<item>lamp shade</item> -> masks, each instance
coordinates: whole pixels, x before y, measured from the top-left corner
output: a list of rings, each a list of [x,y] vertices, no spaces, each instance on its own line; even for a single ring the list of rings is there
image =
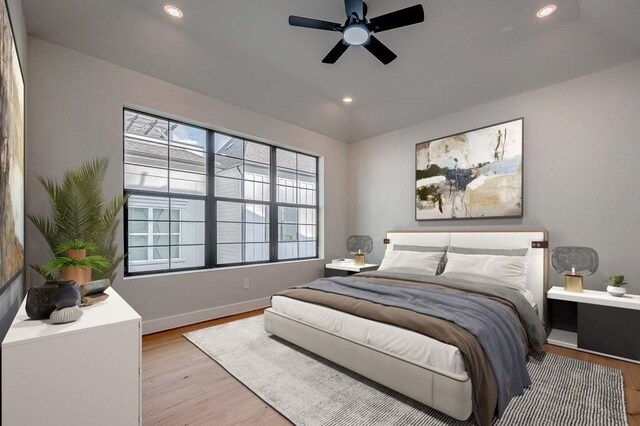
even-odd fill
[[[371,252],[373,248],[373,241],[370,236],[362,235],[353,235],[348,237],[347,242],[347,250],[352,254],[360,254],[362,253],[367,254]]]
[[[559,273],[570,273],[574,270],[576,274],[585,275],[591,275],[597,271],[599,263],[598,253],[593,249],[588,247],[566,246],[553,248],[551,255],[551,264],[553,269]]]

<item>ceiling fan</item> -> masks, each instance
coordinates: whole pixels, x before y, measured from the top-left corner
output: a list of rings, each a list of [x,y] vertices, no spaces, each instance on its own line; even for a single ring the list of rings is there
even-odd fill
[[[345,0],[345,8],[347,19],[343,25],[336,23],[291,15],[289,19],[289,25],[294,26],[331,31],[342,32],[342,38],[321,62],[333,65],[347,49],[351,45],[361,45],[385,65],[393,61],[397,56],[372,34],[423,22],[424,18],[424,10],[421,4],[402,9],[370,19],[366,19],[367,5],[361,0]]]

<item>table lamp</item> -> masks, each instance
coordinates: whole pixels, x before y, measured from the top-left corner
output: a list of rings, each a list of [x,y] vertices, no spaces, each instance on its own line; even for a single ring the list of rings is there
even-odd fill
[[[556,272],[564,274],[564,290],[572,292],[583,292],[583,275],[591,275],[597,271],[598,267],[598,253],[593,249],[588,247],[564,246],[553,249],[551,255],[551,261],[552,267]]]
[[[347,242],[347,249],[354,257],[354,265],[359,266],[365,266],[365,254],[371,253],[373,246],[373,241],[370,236],[362,235],[353,235],[348,237]]]

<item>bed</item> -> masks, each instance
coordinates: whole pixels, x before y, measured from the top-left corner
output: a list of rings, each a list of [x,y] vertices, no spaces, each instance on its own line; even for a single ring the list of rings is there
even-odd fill
[[[370,312],[365,315],[362,305],[346,308],[339,303],[327,303],[323,297],[338,298],[338,302],[348,297],[358,298],[358,291],[385,291],[389,287],[405,292],[426,292],[451,299],[457,304],[459,300],[481,299],[474,291],[475,282],[438,277],[425,279],[412,275],[385,271],[360,274],[351,277],[320,280],[324,286],[344,287],[357,295],[330,295],[309,283],[307,288],[290,290],[297,293],[280,292],[272,297],[272,306],[265,311],[264,319],[266,331],[319,355],[457,419],[466,420],[474,414],[478,424],[489,424],[494,416],[490,409],[478,407],[491,402],[480,401],[484,392],[479,384],[483,369],[492,364],[486,360],[473,360],[469,354],[475,344],[463,332],[457,341],[457,326],[438,318],[419,316],[420,324],[416,325],[416,317],[408,315],[393,325],[387,318],[394,315],[394,322],[405,313],[401,306],[393,306],[392,302],[365,306]],[[388,252],[400,247],[437,247],[515,251],[527,248],[525,256],[528,267],[523,281],[524,289],[518,291],[523,297],[512,296],[520,305],[517,310],[519,316],[533,315],[541,325],[544,318],[547,266],[547,235],[546,231],[511,230],[505,231],[423,232],[387,232]],[[494,306],[484,299],[497,299],[492,295],[481,300],[492,310]],[[437,333],[431,332],[445,323],[448,328]],[[299,297],[313,293],[313,298]],[[430,329],[425,335],[421,328]],[[370,303],[359,299],[358,303]],[[444,288],[451,285],[462,287]]]

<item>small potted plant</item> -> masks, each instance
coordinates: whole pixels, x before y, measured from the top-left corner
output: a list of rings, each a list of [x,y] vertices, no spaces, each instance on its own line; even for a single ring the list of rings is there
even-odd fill
[[[626,289],[622,286],[628,283],[624,282],[624,275],[615,275],[613,276],[609,276],[605,282],[608,282],[607,290],[609,294],[613,296],[620,297],[626,295]]]
[[[102,256],[94,255],[81,258],[73,258],[65,256],[58,256],[51,259],[38,268],[45,276],[54,277],[58,276],[65,281],[74,281],[79,285],[83,285],[91,280],[91,270],[94,269],[100,271],[110,266],[110,263]]]
[[[97,249],[96,245],[90,242],[86,242],[78,240],[74,240],[62,244],[56,247],[55,254],[60,255],[66,254],[67,257],[74,259],[78,259],[83,258],[87,256],[87,251],[92,251]]]

